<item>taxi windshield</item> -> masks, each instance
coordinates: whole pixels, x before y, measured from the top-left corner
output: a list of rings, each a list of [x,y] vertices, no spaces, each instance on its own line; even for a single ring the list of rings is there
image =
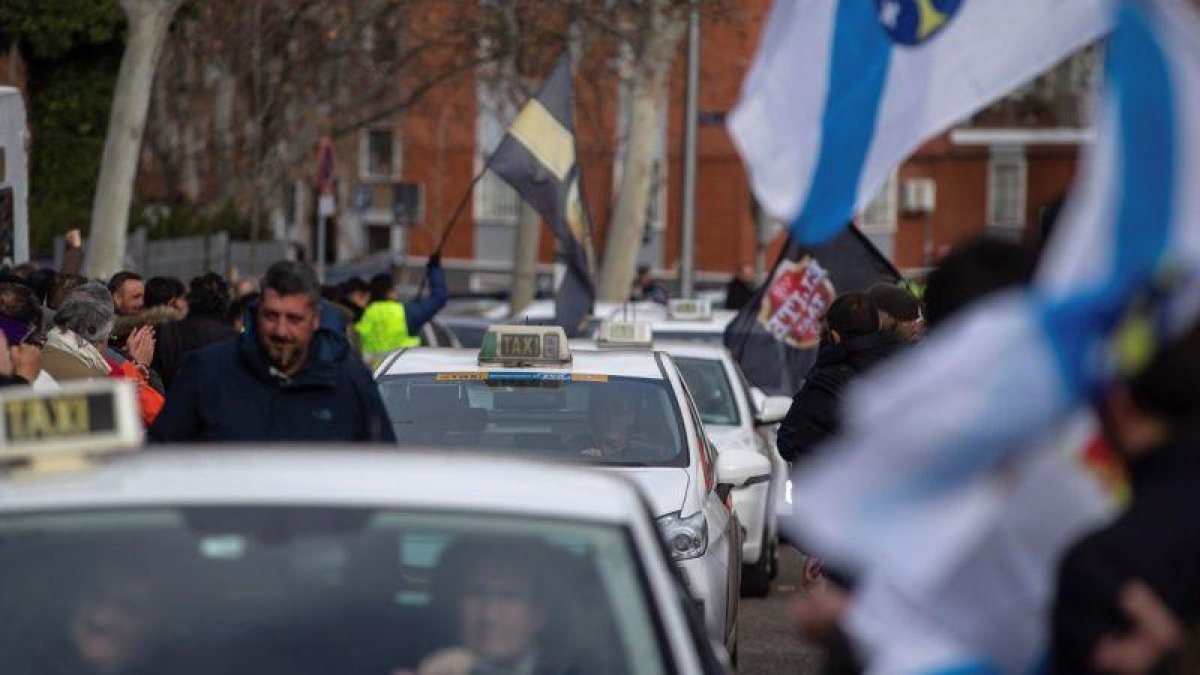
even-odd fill
[[[263,675],[351,674],[384,675],[400,672],[442,672],[447,663],[470,664],[464,672],[604,673],[660,674],[668,670],[660,645],[665,642],[626,530],[614,525],[482,514],[301,507],[187,507],[15,515],[0,518],[0,615],[0,658],[5,675],[44,673],[119,673]]]
[[[400,445],[413,447],[482,448],[552,459],[631,466],[687,466],[688,455],[682,421],[667,381],[638,378],[527,371],[495,371],[485,372],[409,374],[381,378],[379,387]]]
[[[730,384],[723,363],[719,360],[676,356],[672,357],[685,381],[703,421],[706,425],[737,426],[740,422],[740,417]]]

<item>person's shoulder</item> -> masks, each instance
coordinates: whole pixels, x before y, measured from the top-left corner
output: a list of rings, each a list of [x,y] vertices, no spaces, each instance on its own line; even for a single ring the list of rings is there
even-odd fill
[[[206,345],[189,351],[184,362],[192,361],[196,366],[205,368],[226,367],[237,362],[237,356],[239,339],[235,338]]]

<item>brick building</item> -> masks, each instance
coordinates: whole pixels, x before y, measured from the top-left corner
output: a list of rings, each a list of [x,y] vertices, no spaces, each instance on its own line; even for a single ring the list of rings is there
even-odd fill
[[[1087,139],[1082,99],[1094,66],[1094,54],[1084,53],[961,126],[926,143],[895,175],[860,219],[863,229],[900,268],[918,268],[961,239],[986,231],[1012,239],[1036,241],[1039,213],[1066,192],[1073,177],[1079,145]],[[349,149],[358,153],[344,196],[373,185],[374,204],[390,198],[380,184],[397,179],[420,184],[425,198],[422,222],[408,232],[408,252],[417,256],[427,254],[486,154],[498,143],[514,107],[497,105],[480,78],[464,77],[431,97],[390,126],[365,130]],[[767,0],[745,1],[734,15],[704,22],[702,29],[696,263],[702,278],[715,279],[761,253],[746,175],[722,121],[736,100],[770,4]],[[585,191],[601,248],[613,205],[614,161],[621,153],[622,86],[616,75],[606,78],[576,78],[577,131]],[[670,276],[677,263],[680,210],[683,71],[682,50],[673,75],[651,207],[647,210],[642,260]],[[514,192],[488,174],[474,192],[469,208],[449,239],[446,257],[474,261],[475,268],[493,270],[492,281],[505,286],[519,204]],[[367,228],[360,240],[368,252],[388,246],[390,211],[379,206],[342,218],[342,228]],[[767,226],[765,259],[768,265],[780,243],[779,228]],[[553,260],[551,235],[543,231],[540,257],[544,264]],[[916,179],[932,179],[933,209],[924,213],[930,183]],[[619,63],[619,55],[608,53],[587,58]]]
[[[921,267],[941,250],[982,230],[1032,242],[1040,211],[1068,190],[1080,145],[1087,137],[1079,93],[1087,90],[1096,55],[1085,53],[966,123],[926,143],[894,176],[859,220],[864,230],[900,268]],[[459,76],[434,89],[410,109],[336,140],[337,218],[329,246],[342,263],[380,252],[402,250],[419,259],[431,252],[472,179],[501,138],[519,104],[498,94],[483,71]],[[723,122],[735,103],[769,9],[770,0],[743,0],[729,13],[706,20],[702,26],[700,107],[701,121],[698,137],[696,266],[701,280],[719,280],[741,262],[770,263],[781,242],[780,227],[756,224],[746,174]],[[600,256],[612,210],[623,142],[622,52],[601,42],[589,50],[576,82],[576,123],[584,192],[597,229],[596,243]],[[514,192],[492,175],[483,176],[446,244],[445,255],[455,266],[474,272],[471,287],[506,288],[520,203]],[[677,266],[682,156],[683,49],[681,45],[671,81],[668,108],[662,120],[651,203],[645,214],[642,260],[669,276]],[[295,240],[311,254],[314,247],[315,202],[311,175],[283,184],[271,222],[274,236]],[[399,182],[415,186],[422,202],[413,228],[393,227],[393,189]],[[143,197],[159,191],[151,162],[144,162],[139,187]],[[554,254],[553,238],[543,229],[539,257],[548,270]],[[0,58],[0,81],[24,79],[24,72],[5,73],[19,58]],[[916,208],[928,205],[931,185],[934,199],[931,212]]]

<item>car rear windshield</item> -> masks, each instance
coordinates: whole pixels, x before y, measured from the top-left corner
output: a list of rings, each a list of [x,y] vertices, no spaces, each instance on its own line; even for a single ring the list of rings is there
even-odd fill
[[[0,517],[0,661],[5,675],[44,673],[120,673],[257,675],[376,674],[426,671],[456,659],[474,672],[617,673],[659,674],[668,670],[660,645],[661,631],[627,532],[619,526],[469,513],[443,513],[344,508],[270,507],[204,507],[33,514]]]
[[[687,466],[689,458],[683,424],[667,381],[638,378],[524,371],[428,373],[384,377],[378,385],[401,446],[487,449],[556,459],[628,466]]]
[[[704,424],[734,426],[741,422],[736,401],[723,362],[719,360],[688,357],[673,357],[687,385]]]

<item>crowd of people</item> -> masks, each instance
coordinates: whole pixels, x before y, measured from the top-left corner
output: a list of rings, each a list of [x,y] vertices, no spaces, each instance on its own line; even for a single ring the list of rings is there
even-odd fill
[[[0,385],[52,390],[68,382],[118,378],[135,382],[140,413],[151,442],[312,440],[391,441],[394,435],[367,366],[387,351],[417,344],[421,327],[444,306],[449,296],[438,256],[431,257],[425,271],[430,293],[410,302],[400,302],[392,275],[379,274],[368,282],[355,277],[337,285],[321,286],[309,265],[285,260],[272,265],[261,279],[242,279],[234,283],[211,271],[187,282],[167,275],[145,279],[132,271],[120,271],[106,280],[90,280],[79,273],[82,254],[77,233],[71,233],[60,270],[21,265],[0,273]]]

